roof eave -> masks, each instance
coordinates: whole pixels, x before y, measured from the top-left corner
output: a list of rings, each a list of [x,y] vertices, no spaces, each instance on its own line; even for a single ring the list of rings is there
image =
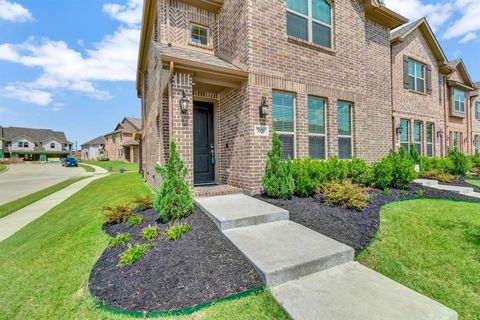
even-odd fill
[[[396,28],[408,22],[409,20],[401,15],[388,8],[384,5],[377,2],[373,0],[366,0],[364,3],[364,7],[366,14],[367,18],[376,22],[384,26],[389,28],[391,30]]]

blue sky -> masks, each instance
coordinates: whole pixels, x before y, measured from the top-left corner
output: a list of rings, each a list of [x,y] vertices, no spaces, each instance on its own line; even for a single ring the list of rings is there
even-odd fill
[[[0,126],[21,126],[52,129],[65,131],[69,139],[80,144],[113,129],[124,116],[139,116],[140,104],[135,91],[135,75],[141,15],[142,0],[0,0]],[[446,54],[449,59],[463,58],[473,80],[480,81],[480,69],[478,56],[480,52],[480,17],[480,0],[457,0],[451,1],[429,0],[385,0],[386,5],[412,20],[427,16]]]

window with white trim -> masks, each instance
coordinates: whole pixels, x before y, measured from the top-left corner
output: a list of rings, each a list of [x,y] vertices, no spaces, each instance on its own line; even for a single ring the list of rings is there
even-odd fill
[[[465,113],[465,106],[466,96],[464,91],[455,88],[453,89],[454,101],[454,112],[459,113]]]
[[[50,148],[53,149],[56,147],[55,143],[53,142],[51,143],[50,144]]]
[[[190,39],[191,43],[204,45],[208,45],[209,43],[209,32],[208,28],[195,24],[191,24],[190,27]]]
[[[352,106],[349,102],[337,101],[337,114],[338,136],[338,150],[340,159],[351,159],[353,146],[352,139]]]
[[[475,105],[475,115],[477,120],[480,120],[480,101],[477,101]]]
[[[308,122],[309,144],[309,154],[311,158],[316,159],[326,159],[326,151],[325,118],[325,99],[309,96],[308,99]]]
[[[401,119],[400,121],[400,125],[402,129],[401,135],[400,138],[400,145],[407,150],[409,150],[410,138],[410,134],[409,129],[410,125],[410,121],[406,119]]]
[[[414,137],[413,135],[414,140],[414,144],[415,148],[420,155],[422,155],[422,123],[419,121],[414,121]]]
[[[408,61],[408,69],[409,89],[411,90],[423,93],[425,92],[425,65],[414,60],[410,59]]]
[[[326,0],[286,0],[287,4],[287,34],[294,37],[328,48],[332,48],[332,4]]]
[[[291,93],[279,92],[272,92],[272,107],[273,129],[279,136],[283,146],[282,158],[287,159],[288,157],[293,158],[295,157],[295,115],[294,117],[295,109],[295,95]]]
[[[427,122],[426,125],[426,153],[427,157],[433,157],[434,153],[434,124],[429,122]]]

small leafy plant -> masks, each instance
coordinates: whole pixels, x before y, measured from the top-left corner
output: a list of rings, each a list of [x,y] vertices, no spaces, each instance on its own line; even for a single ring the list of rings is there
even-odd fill
[[[131,216],[133,213],[132,208],[128,205],[123,204],[125,205],[105,206],[100,209],[100,211],[105,215],[107,223],[117,223],[115,224],[121,223],[128,220]]]
[[[153,201],[152,197],[148,196],[143,196],[145,197],[140,196],[136,198],[135,199],[133,202],[135,206],[135,208],[141,211],[152,208],[153,206]]]
[[[110,242],[110,247],[113,247],[122,246],[131,241],[132,237],[130,233],[120,233],[122,234],[118,234],[115,238],[112,238]]]
[[[138,244],[133,246],[129,245],[128,249],[122,253],[119,257],[120,257],[120,261],[118,265],[121,268],[126,266],[131,265],[140,260],[153,246],[150,244]]]
[[[437,169],[430,169],[430,170],[423,172],[422,176],[423,178],[437,180],[443,182],[451,182],[455,181],[456,177],[455,176]]]
[[[131,227],[136,226],[144,222],[144,217],[137,214],[134,214],[130,216],[127,221],[128,223]]]
[[[392,194],[392,192],[390,188],[385,188],[383,191],[383,192],[385,196],[391,196]]]
[[[185,234],[191,231],[191,227],[188,223],[183,223],[175,222],[171,227],[167,229],[168,230],[164,233],[164,237],[170,241],[174,241],[181,237]]]
[[[418,190],[415,190],[415,195],[418,197],[423,197],[424,195],[424,191],[420,189],[416,189]]]
[[[158,237],[159,231],[158,226],[150,226],[149,224],[149,226],[143,229],[142,228],[141,235],[142,233],[142,238],[147,241],[153,241],[157,239]]]
[[[400,192],[401,196],[407,197],[409,194],[410,193],[406,190],[403,190]]]
[[[370,197],[368,193],[369,188],[363,187],[362,186],[353,184],[349,179],[343,182],[335,181],[328,182],[323,184],[319,189],[320,196],[321,196],[327,205],[335,205],[351,209],[356,209],[358,210],[363,209],[367,206],[370,201]]]

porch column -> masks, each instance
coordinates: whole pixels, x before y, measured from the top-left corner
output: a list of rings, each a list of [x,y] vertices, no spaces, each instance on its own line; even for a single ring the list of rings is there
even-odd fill
[[[171,90],[172,100],[172,105],[170,109],[172,112],[172,137],[176,142],[177,148],[188,171],[187,181],[193,186],[193,100],[192,75],[183,73],[175,73],[172,80]],[[180,107],[180,101],[183,96],[183,91],[189,102],[188,110],[186,113],[182,113]]]

